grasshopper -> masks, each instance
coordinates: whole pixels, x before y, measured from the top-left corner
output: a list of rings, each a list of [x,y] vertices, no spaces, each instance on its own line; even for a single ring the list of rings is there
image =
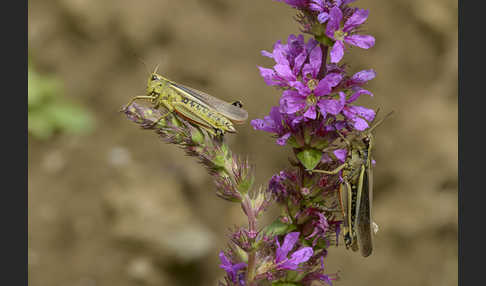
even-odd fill
[[[347,146],[348,151],[345,162],[332,171],[318,170],[309,170],[313,172],[335,175],[342,171],[342,180],[339,187],[339,196],[344,223],[343,232],[344,241],[347,249],[351,248],[354,252],[360,249],[363,257],[367,257],[371,254],[373,249],[372,230],[375,234],[378,230],[378,225],[372,221],[371,213],[372,209],[373,182],[372,165],[372,159],[371,155],[374,138],[372,131],[394,112],[391,112],[364,132],[353,134],[350,137],[346,138],[339,134],[344,143],[343,145],[335,146],[335,150]]]
[[[157,69],[150,74],[147,82],[146,95],[133,97],[127,106],[131,105],[134,101],[139,99],[148,100],[154,105],[154,108],[165,107],[169,112],[161,116],[154,124],[155,124],[170,114],[176,114],[188,121],[207,130],[211,134],[221,136],[226,132],[233,133],[237,132],[232,122],[241,124],[248,119],[248,113],[243,109],[240,101],[229,103],[214,97],[203,92],[183,85],[170,80],[156,73]]]

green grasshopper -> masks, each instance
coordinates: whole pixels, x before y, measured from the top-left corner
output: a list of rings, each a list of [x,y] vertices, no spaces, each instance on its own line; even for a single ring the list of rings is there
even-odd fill
[[[222,135],[226,132],[232,133],[237,132],[232,123],[243,123],[248,117],[248,113],[243,109],[240,101],[229,103],[202,92],[167,79],[156,73],[157,68],[149,77],[147,82],[146,95],[142,96],[137,96],[131,99],[127,106],[131,105],[134,101],[139,99],[148,100],[157,108],[164,106],[169,112],[161,116],[154,124],[155,124],[170,114],[175,114],[194,124],[203,128],[213,135]]]
[[[373,249],[372,230],[375,234],[378,230],[378,226],[371,219],[373,187],[372,160],[371,153],[373,145],[374,137],[371,132],[394,112],[391,112],[364,132],[353,134],[350,137],[346,138],[339,134],[345,145],[335,146],[336,150],[347,146],[348,151],[346,159],[344,163],[332,171],[318,170],[311,170],[311,172],[315,172],[334,175],[338,173],[342,170],[342,181],[339,187],[339,196],[343,218],[344,218],[343,235],[345,244],[347,249],[351,248],[354,251],[361,249],[362,256],[366,257],[370,255]]]

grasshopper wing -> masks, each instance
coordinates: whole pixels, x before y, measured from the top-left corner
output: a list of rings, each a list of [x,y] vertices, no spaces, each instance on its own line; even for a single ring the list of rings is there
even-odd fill
[[[177,83],[170,83],[175,87],[191,95],[197,99],[202,103],[214,109],[221,114],[229,119],[239,123],[246,121],[248,117],[247,111],[243,109],[233,105],[225,101],[219,99],[208,94],[190,87],[185,86]]]
[[[366,169],[363,173],[363,180],[361,194],[361,198],[359,202],[359,211],[357,215],[359,219],[357,223],[357,235],[358,241],[362,256],[367,257],[372,253],[373,246],[372,235],[373,230],[371,217],[372,201],[372,173],[371,164],[366,164]]]

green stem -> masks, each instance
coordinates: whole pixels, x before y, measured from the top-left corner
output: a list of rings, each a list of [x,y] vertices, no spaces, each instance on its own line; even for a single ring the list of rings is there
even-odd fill
[[[255,215],[251,206],[249,206],[249,207],[246,211],[248,217],[249,229],[249,235],[250,233],[249,241],[252,248],[249,253],[248,258],[247,284],[249,286],[254,286],[256,285],[256,281],[254,281],[255,277],[256,267],[256,249],[254,249],[254,247],[255,237],[252,235],[256,234],[256,225],[257,223]],[[251,202],[251,199],[247,197],[246,200],[250,200]],[[245,204],[245,202],[242,203]]]

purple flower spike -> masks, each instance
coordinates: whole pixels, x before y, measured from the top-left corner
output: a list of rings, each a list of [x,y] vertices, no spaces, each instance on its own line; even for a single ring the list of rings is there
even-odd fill
[[[344,54],[344,43],[366,49],[373,47],[375,42],[374,37],[369,35],[362,35],[354,34],[355,30],[366,21],[369,11],[364,9],[356,9],[352,15],[347,19],[342,28],[340,28],[341,22],[343,19],[343,13],[339,7],[335,6],[330,9],[330,14],[326,30],[326,35],[335,41],[330,53],[330,59],[331,63],[336,63],[340,61]]]
[[[247,267],[247,264],[242,262],[243,263],[232,264],[230,260],[226,257],[223,251],[219,252],[219,257],[221,261],[220,268],[224,269],[227,273],[231,280],[235,283],[237,282],[237,274],[240,269]]]
[[[288,253],[292,250],[294,246],[297,242],[300,234],[300,232],[290,232],[285,237],[282,247],[276,238],[276,242],[277,245],[275,263],[277,264],[277,269],[296,270],[298,269],[298,265],[305,262],[310,259],[313,254],[313,249],[310,247],[305,247],[301,248],[293,253],[290,258],[287,257]]]

